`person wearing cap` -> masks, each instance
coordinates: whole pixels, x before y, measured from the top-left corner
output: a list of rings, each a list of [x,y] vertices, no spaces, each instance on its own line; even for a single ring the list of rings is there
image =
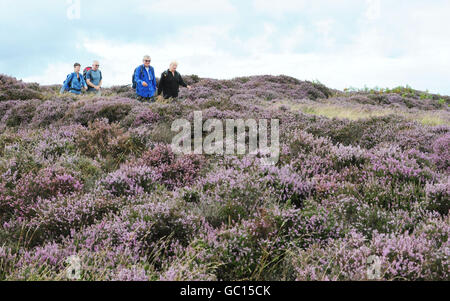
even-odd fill
[[[134,75],[134,79],[136,83],[136,92],[139,100],[145,102],[155,102],[155,96],[157,89],[157,84],[154,69],[151,65],[150,67],[151,60],[150,56],[146,55],[143,59],[143,64],[137,67]]]
[[[68,75],[66,80],[64,82],[62,87],[60,91],[60,93],[65,93],[63,92],[68,91],[71,93],[75,94],[80,95],[82,90],[86,90],[87,89],[87,85],[84,79],[83,75],[80,74],[81,65],[79,63],[75,63],[74,66],[74,72]]]
[[[179,91],[179,85],[190,89],[192,88],[186,84],[183,79],[180,73],[177,72],[178,62],[174,61],[170,63],[169,69],[163,72],[160,79],[158,89],[158,96],[162,93],[165,99],[172,98],[177,98]]]

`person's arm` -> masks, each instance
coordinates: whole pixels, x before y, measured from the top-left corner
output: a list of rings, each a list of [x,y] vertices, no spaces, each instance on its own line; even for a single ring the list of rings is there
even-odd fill
[[[89,72],[86,76],[86,84],[90,87],[94,88],[95,90],[95,86],[91,81],[91,75]]]
[[[60,94],[63,94],[66,90],[66,85],[64,82],[60,90]]]
[[[69,84],[72,80],[73,78],[73,73],[72,73],[70,74],[69,74],[64,82],[62,87],[60,91],[61,94],[65,92],[65,91],[70,89]]]
[[[99,90],[102,86],[102,81],[103,77],[102,76],[102,72],[100,71],[99,70],[100,74],[100,81],[98,86]]]
[[[178,80],[179,84],[180,85],[184,87],[188,87],[188,86],[184,81],[181,75],[182,74],[178,74],[179,78]]]
[[[97,88],[96,87],[91,81],[92,77],[91,71],[89,71],[86,76],[86,81],[87,85],[93,88]]]
[[[141,70],[142,66],[138,66],[140,67],[136,68],[135,75],[135,82],[139,85],[143,86],[143,80],[140,79]]]
[[[88,88],[88,87],[85,80],[84,81],[84,77],[81,75],[80,74],[81,81],[84,88],[86,91]]]
[[[191,90],[191,86],[186,84],[183,79],[180,73],[179,76],[179,84],[184,87],[189,89],[190,90]]]

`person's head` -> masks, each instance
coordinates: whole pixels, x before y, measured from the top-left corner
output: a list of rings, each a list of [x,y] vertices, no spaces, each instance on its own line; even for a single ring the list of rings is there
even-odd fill
[[[149,55],[145,55],[143,59],[143,64],[146,66],[144,67],[149,67],[151,62],[151,57]]]
[[[74,71],[78,73],[80,72],[81,66],[79,63],[75,63],[74,66]]]
[[[100,65],[98,61],[97,60],[93,62],[92,67],[93,70],[96,71],[99,69]]]
[[[172,61],[170,64],[169,69],[171,72],[175,72],[178,66],[178,62],[176,61]]]

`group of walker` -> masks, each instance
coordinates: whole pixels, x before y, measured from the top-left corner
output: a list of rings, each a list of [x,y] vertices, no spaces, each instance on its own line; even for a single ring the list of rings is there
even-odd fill
[[[190,89],[192,88],[185,83],[180,73],[176,71],[178,64],[176,61],[171,62],[169,69],[163,72],[160,79],[159,84],[157,84],[154,68],[150,65],[151,61],[150,56],[145,55],[143,59],[143,64],[137,67],[134,72],[132,78],[132,86],[136,91],[137,98],[141,101],[146,102],[155,102],[156,96],[162,94],[165,99],[178,97],[179,89],[180,86]],[[101,91],[103,78],[102,73],[99,69],[100,65],[98,61],[94,61],[92,67],[88,67],[84,69],[83,74],[80,74],[81,66],[78,62],[74,64],[74,72],[68,75],[62,86],[60,93],[70,92],[79,96],[83,90],[101,97]]]

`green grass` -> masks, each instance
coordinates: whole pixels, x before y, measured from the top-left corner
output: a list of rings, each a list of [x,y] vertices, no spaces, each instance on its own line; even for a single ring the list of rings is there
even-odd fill
[[[362,106],[340,106],[333,104],[324,103],[311,105],[312,104],[298,104],[285,101],[275,106],[277,107],[284,106],[289,108],[293,111],[297,111],[299,110],[306,114],[321,116],[329,118],[338,118],[352,120],[352,121],[374,117],[379,117],[391,115],[399,115],[404,117],[409,120],[418,122],[424,125],[436,126],[439,125],[450,125],[450,121],[435,111],[412,112],[405,110],[386,108],[380,108],[374,111],[372,107],[360,105]]]
[[[405,87],[400,86],[393,88],[382,88],[378,87],[370,88],[366,86],[363,88],[358,88],[352,87],[346,88],[345,87],[344,92],[357,92],[375,94],[388,94],[393,93],[405,95],[411,95],[415,96],[416,92],[410,86],[406,85]]]

